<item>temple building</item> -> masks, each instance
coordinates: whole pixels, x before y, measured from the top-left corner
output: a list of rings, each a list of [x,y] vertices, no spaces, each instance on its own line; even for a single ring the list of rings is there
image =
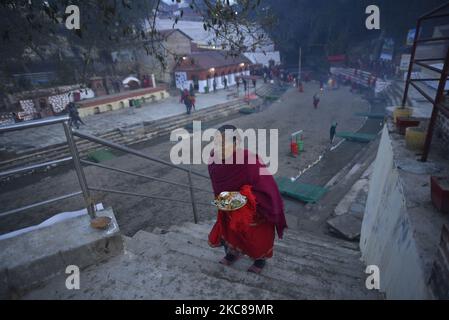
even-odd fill
[[[216,80],[216,89],[224,89],[226,80],[228,86],[232,86],[236,84],[236,77],[240,75],[249,75],[252,62],[243,55],[237,56],[228,56],[225,51],[211,50],[192,52],[192,53],[183,57],[182,61],[174,68],[176,87],[179,89],[188,89],[192,83],[194,89],[201,93],[209,92],[213,90],[213,81]]]

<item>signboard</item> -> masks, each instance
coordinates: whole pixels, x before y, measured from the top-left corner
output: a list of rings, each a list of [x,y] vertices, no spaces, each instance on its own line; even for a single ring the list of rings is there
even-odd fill
[[[394,40],[391,38],[386,38],[383,45],[382,50],[380,57],[381,60],[386,60],[391,61],[393,60],[394,44]]]
[[[403,54],[401,57],[400,66],[400,70],[403,71],[408,71],[410,63],[411,55],[412,54]]]
[[[413,29],[409,30],[409,31],[407,35],[406,45],[409,46],[413,46],[414,40],[416,33],[416,29]]]
[[[187,73],[185,72],[175,72],[175,80],[176,86],[177,88],[181,89],[188,88],[186,87],[187,79]]]

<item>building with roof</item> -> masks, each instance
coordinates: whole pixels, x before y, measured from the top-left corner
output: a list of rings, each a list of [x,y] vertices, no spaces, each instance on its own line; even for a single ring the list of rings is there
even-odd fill
[[[153,55],[149,55],[146,51],[143,46],[128,46],[112,53],[112,57],[116,70],[123,74],[129,73],[154,74],[158,82],[164,82],[168,84],[174,84],[173,69],[177,63],[177,58],[180,58],[191,53],[191,46],[192,38],[181,30],[172,28],[158,30],[158,41],[156,45],[156,50],[159,50],[159,54],[165,58],[164,64]]]
[[[273,60],[276,64],[280,64],[281,60],[280,53],[276,48],[274,42],[271,40],[269,35],[258,26],[256,25],[250,28],[251,32],[247,30],[247,27],[242,27],[242,32],[246,33],[245,46],[251,49],[254,42],[254,39],[263,34],[263,39],[255,51],[250,51],[242,53],[254,64],[260,64],[265,66],[269,66],[269,61]],[[183,32],[192,39],[192,43],[198,48],[209,49],[223,49],[223,40],[216,37],[215,33],[211,30],[204,30],[203,23],[202,21],[193,21],[182,18],[174,26]],[[174,20],[165,18],[156,18],[156,28],[159,30],[168,30],[173,28]]]
[[[179,64],[174,68],[174,72],[176,87],[180,89],[188,89],[192,83],[196,90],[202,93],[212,90],[214,78],[216,82],[217,89],[223,89],[226,78],[228,86],[232,86],[236,84],[236,77],[240,75],[249,75],[250,71],[251,61],[242,55],[238,56],[228,56],[226,52],[213,50],[193,52],[185,56]]]

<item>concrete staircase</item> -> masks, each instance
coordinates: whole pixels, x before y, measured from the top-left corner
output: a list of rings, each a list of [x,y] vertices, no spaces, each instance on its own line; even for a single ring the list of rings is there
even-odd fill
[[[250,274],[246,271],[252,262],[246,258],[241,259],[232,267],[221,266],[217,261],[224,256],[223,249],[211,249],[207,243],[207,236],[212,226],[213,222],[204,222],[197,225],[190,223],[178,226],[174,226],[167,230],[140,231],[131,238],[124,237],[125,251],[123,255],[115,257],[104,263],[81,271],[81,290],[67,290],[64,285],[65,277],[54,278],[48,284],[25,295],[23,299],[222,299],[379,299],[383,297],[375,292],[367,290],[364,285],[366,277],[357,244],[328,237],[290,230],[286,230],[285,239],[276,241],[274,253],[261,275]]]
[[[387,105],[392,106],[399,106],[401,105],[404,91],[403,84],[397,81],[392,81],[392,84],[381,93],[380,95],[387,100]],[[407,101],[407,105],[411,105],[412,103],[409,97],[408,97]]]

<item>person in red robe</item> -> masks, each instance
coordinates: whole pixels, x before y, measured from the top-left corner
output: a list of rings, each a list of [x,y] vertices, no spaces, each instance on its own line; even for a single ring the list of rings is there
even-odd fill
[[[230,141],[226,141],[225,130],[237,130],[233,125],[226,125],[219,128],[222,139],[221,151],[214,149],[211,159],[214,158],[215,152],[219,151],[220,155],[217,155],[222,161],[210,161],[208,168],[215,196],[224,191],[238,191],[248,199],[247,204],[242,208],[233,212],[218,211],[217,220],[209,235],[209,246],[214,247],[224,246],[226,255],[219,263],[230,266],[239,259],[242,255],[246,255],[254,260],[253,264],[248,270],[249,272],[260,273],[264,267],[267,259],[273,257],[273,248],[276,229],[279,239],[282,239],[284,230],[287,226],[284,211],[284,205],[276,183],[272,175],[268,171],[259,157],[246,150],[239,149],[239,140],[236,136]],[[242,151],[244,162],[239,164],[237,153]],[[226,159],[226,155],[232,153],[233,160],[231,165]],[[231,148],[230,152],[224,151]]]

